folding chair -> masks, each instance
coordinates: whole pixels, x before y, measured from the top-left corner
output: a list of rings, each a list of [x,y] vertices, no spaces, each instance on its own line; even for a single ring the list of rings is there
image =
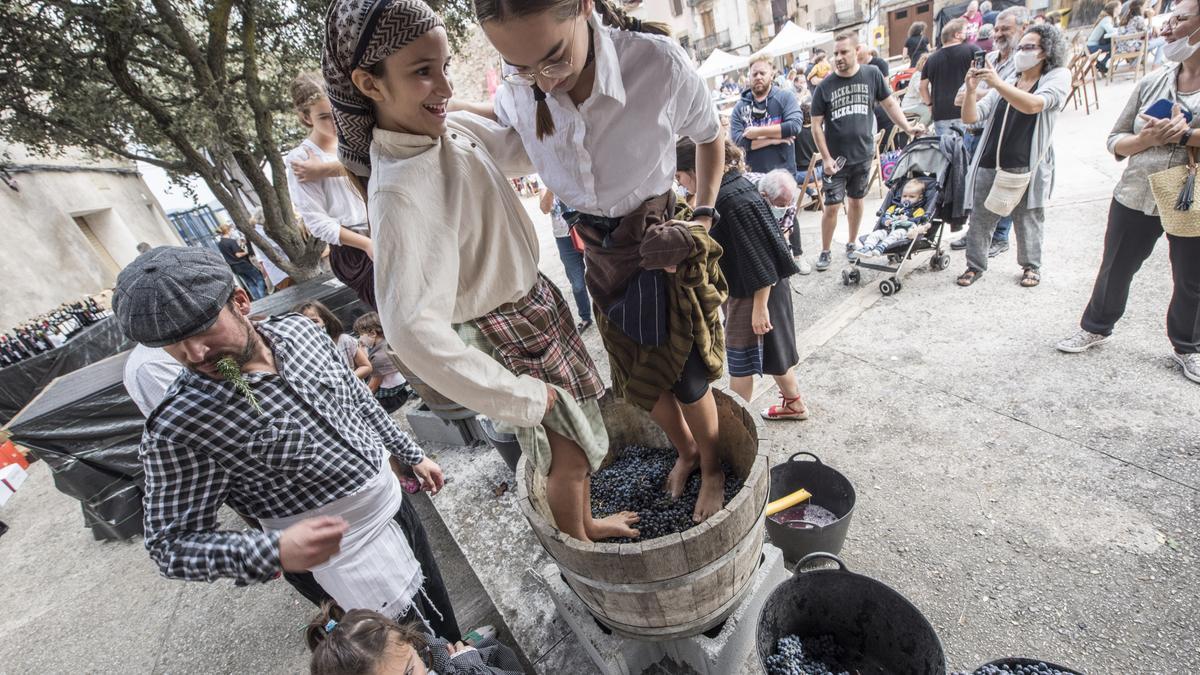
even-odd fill
[[[1083,98],[1085,109],[1085,114],[1090,114],[1091,99],[1095,99],[1095,104],[1099,110],[1098,94],[1096,80],[1095,64],[1102,52],[1087,54],[1079,54],[1073,60],[1070,68],[1072,75],[1072,90],[1068,99],[1073,101],[1075,110],[1079,108],[1079,98]],[[1092,95],[1089,99],[1088,90],[1089,81],[1092,87]]]
[[[805,177],[800,187],[799,210],[813,210],[819,211],[823,209],[823,181],[816,177],[816,168],[819,157],[819,153],[813,153],[805,173]],[[810,188],[814,191],[814,195],[810,197],[808,193]]]
[[[883,138],[884,130],[879,130],[875,135],[873,141],[874,153],[868,186],[868,192],[872,183],[877,183],[881,199],[885,196],[881,175],[880,148]]]
[[[1111,85],[1118,64],[1132,61],[1134,65],[1133,72],[1136,80],[1145,75],[1147,47],[1150,36],[1149,31],[1145,32],[1113,36],[1112,41],[1112,54],[1108,62],[1107,84]],[[1131,43],[1141,43],[1134,49],[1121,50],[1121,45]]]

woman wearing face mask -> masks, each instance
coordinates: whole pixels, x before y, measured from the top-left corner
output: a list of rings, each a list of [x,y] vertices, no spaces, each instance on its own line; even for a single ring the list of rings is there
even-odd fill
[[[715,204],[723,217],[710,232],[724,250],[719,262],[729,285],[729,297],[724,307],[727,357],[731,388],[748,403],[753,399],[754,376],[771,375],[779,386],[783,405],[773,405],[761,412],[763,418],[769,420],[803,420],[808,418],[808,411],[802,399],[794,369],[799,361],[796,345],[791,290],[785,279],[798,271],[781,233],[771,205],[745,175],[741,149],[726,141],[725,170]],[[681,185],[695,187],[695,144],[684,138],[676,147],[676,179]]]
[[[967,207],[972,209],[967,237],[967,269],[956,281],[961,286],[971,286],[987,269],[989,250],[994,232],[1002,215],[1011,215],[1018,240],[1018,262],[1022,268],[1021,287],[1034,287],[1040,283],[1044,209],[1049,200],[1054,180],[1054,157],[1052,135],[1058,113],[1065,102],[1071,87],[1071,73],[1065,66],[1068,52],[1062,33],[1051,25],[1035,25],[1028,29],[1018,43],[1013,59],[1016,76],[1012,81],[1004,81],[991,66],[968,71],[962,109],[963,122],[969,124],[985,121],[980,143],[968,173]],[[995,214],[985,204],[997,175],[997,168],[1014,173],[1031,173],[1029,184],[1011,214]],[[992,89],[979,101],[977,90],[981,81]]]
[[[484,32],[504,60],[506,84],[496,93],[495,112],[501,123],[515,129],[545,185],[580,214],[576,228],[585,243],[586,281],[598,311],[596,321],[610,359],[614,392],[648,411],[680,454],[665,487],[673,498],[681,494],[691,473],[699,467],[702,487],[692,519],[700,523],[723,507],[723,477],[717,453],[717,409],[709,385],[724,371],[724,345],[718,310],[727,293],[716,259],[721,252],[706,232],[718,217],[713,209],[722,171],[723,147],[721,125],[707,88],[680,45],[668,37],[666,27],[627,16],[613,0],[475,0],[476,14]],[[694,223],[673,220],[674,144],[681,135],[697,144]],[[764,128],[764,138],[781,133],[777,125]]]
[[[1200,147],[1200,134],[1192,131],[1200,122],[1200,114],[1189,124],[1182,111],[1200,111],[1200,7],[1195,0],[1181,0],[1163,28],[1164,58],[1178,64],[1142,78],[1117,120],[1108,139],[1108,149],[1119,159],[1129,159],[1123,175],[1115,189],[1108,218],[1103,257],[1090,299],[1082,317],[1079,331],[1056,345],[1061,352],[1078,353],[1110,340],[1114,327],[1124,313],[1132,279],[1164,233],[1148,180],[1150,175],[1188,162],[1189,149]],[[1167,315],[1167,335],[1173,347],[1171,355],[1188,379],[1200,383],[1200,238],[1167,235],[1174,288]],[[1163,120],[1143,114],[1145,110],[1162,98],[1177,104],[1172,116]]]

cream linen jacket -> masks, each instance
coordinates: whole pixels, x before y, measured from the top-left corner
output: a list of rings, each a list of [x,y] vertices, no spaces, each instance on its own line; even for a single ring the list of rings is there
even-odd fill
[[[443,136],[438,138],[375,129],[370,154],[372,172],[368,189],[368,217],[375,245],[375,280],[378,309],[387,341],[403,363],[427,384],[459,404],[503,422],[524,427],[537,426],[544,416],[547,398],[545,383],[527,375],[515,375],[486,353],[465,344],[453,327],[525,296],[534,286],[538,273],[539,245],[534,228],[508,177],[534,173],[517,133],[471,113],[452,113]]]

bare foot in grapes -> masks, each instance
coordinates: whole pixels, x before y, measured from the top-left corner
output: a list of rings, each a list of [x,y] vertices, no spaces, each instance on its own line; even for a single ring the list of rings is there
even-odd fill
[[[619,537],[638,538],[640,531],[632,527],[641,520],[636,512],[624,511],[602,518],[592,520],[591,526],[586,531],[588,537],[593,541]]]
[[[680,453],[675,464],[668,476],[666,482],[666,489],[673,500],[679,498],[685,491],[688,479],[699,463],[698,456],[694,455],[688,456],[682,453]]]
[[[724,494],[724,472],[718,471],[711,474],[702,474],[700,492],[692,518],[695,523],[700,523],[721,510],[723,506]]]

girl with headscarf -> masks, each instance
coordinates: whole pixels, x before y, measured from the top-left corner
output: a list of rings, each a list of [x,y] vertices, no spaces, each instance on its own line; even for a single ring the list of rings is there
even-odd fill
[[[446,113],[453,90],[447,75],[451,52],[441,20],[420,0],[335,0],[329,11],[323,66],[339,136],[339,157],[364,185],[376,250],[375,285],[382,327],[399,359],[422,380],[456,402],[484,414],[516,434],[528,461],[547,478],[547,500],[559,530],[582,541],[636,536],[636,514],[626,512],[595,520],[591,515],[588,473],[598,469],[609,448],[597,401],[605,389],[574,325],[570,309],[556,287],[538,272],[539,243],[533,225],[508,180],[534,172],[516,134],[472,113]]]
[[[486,35],[505,60],[505,84],[497,93],[494,112],[501,123],[516,130],[545,185],[579,214],[576,228],[585,243],[586,280],[597,308],[597,324],[608,352],[615,394],[649,411],[680,454],[665,486],[672,496],[681,495],[691,472],[701,469],[701,491],[692,519],[699,522],[722,509],[723,474],[719,465],[717,408],[709,386],[724,370],[724,337],[718,312],[728,293],[717,262],[721,248],[706,234],[716,218],[714,205],[722,173],[723,133],[710,93],[683,49],[669,37],[666,27],[627,16],[612,0],[475,0],[476,14]],[[697,208],[690,222],[674,220],[674,145],[678,136],[690,137],[697,145]],[[777,124],[763,137],[780,134]]]

